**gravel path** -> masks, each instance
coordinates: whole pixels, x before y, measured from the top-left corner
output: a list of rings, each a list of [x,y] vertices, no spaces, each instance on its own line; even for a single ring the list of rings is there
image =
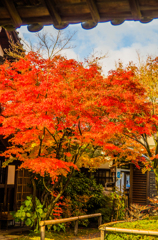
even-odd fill
[[[71,240],[100,240],[100,232],[96,232],[98,233],[93,233],[80,237],[76,237]]]

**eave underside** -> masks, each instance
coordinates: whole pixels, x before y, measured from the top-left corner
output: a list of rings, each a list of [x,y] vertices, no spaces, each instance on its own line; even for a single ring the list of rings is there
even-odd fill
[[[48,25],[53,24],[57,29],[61,29],[65,27],[69,24],[82,23],[83,28],[87,29],[95,26],[99,22],[104,22],[111,21],[112,24],[116,25],[121,23],[125,20],[134,20],[143,22],[148,22],[155,18],[158,18],[158,0],[31,0],[0,0],[0,25],[2,26],[16,28],[22,25],[31,25],[36,24],[40,29],[39,25]],[[35,28],[36,31],[36,25]]]

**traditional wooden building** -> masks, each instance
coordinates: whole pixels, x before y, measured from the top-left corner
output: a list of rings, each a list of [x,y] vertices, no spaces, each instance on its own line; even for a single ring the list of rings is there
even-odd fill
[[[4,0],[0,2],[0,26],[5,26],[7,29],[12,30],[21,26],[22,25],[28,25],[28,31],[37,31],[42,29],[43,25],[48,25],[53,24],[56,29],[62,29],[66,27],[70,24],[80,23],[84,29],[90,29],[96,26],[98,22],[106,22],[110,21],[113,25],[117,25],[122,23],[126,20],[132,20],[139,21],[143,23],[148,23],[153,19],[158,17],[158,0]]]
[[[2,165],[5,160],[4,157],[0,157],[0,206],[2,211],[15,210],[21,205],[21,202],[25,200],[27,195],[31,195],[29,194],[33,191],[32,190],[28,185],[30,183],[30,179],[28,171],[24,170],[18,171],[19,162],[17,161],[12,162],[9,166],[3,168]],[[10,42],[16,43],[18,42],[19,44],[19,39],[17,34],[15,31],[9,32],[3,28],[0,28],[0,64],[4,64],[3,63],[6,58],[10,60],[13,60],[6,54],[5,49],[9,50],[10,46]],[[0,136],[0,152],[4,152],[9,145],[8,140],[2,138],[4,137]]]

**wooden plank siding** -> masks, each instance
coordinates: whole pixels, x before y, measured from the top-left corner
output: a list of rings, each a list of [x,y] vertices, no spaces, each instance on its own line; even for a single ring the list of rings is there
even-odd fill
[[[144,173],[143,175],[141,169],[136,168],[135,166],[131,164],[130,173],[131,182],[130,183],[130,203],[140,204],[141,205],[145,205],[149,203],[149,199],[147,198],[152,198],[158,195],[157,192],[155,180],[155,175],[153,171],[146,171],[145,175]]]
[[[136,168],[135,166],[131,164],[130,171],[130,177],[131,181],[130,182],[130,203],[140,204],[142,205],[146,205],[147,203],[147,172],[144,174],[142,174],[141,169]]]
[[[134,167],[133,172],[133,191],[132,202],[135,203],[143,205],[146,205],[147,203],[147,173],[143,174],[142,174],[141,170]]]

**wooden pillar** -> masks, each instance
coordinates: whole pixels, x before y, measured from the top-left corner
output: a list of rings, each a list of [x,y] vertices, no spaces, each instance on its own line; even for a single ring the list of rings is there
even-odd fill
[[[41,240],[44,240],[45,238],[45,226],[41,226]]]
[[[102,223],[102,216],[99,216],[98,221],[98,228]]]
[[[133,164],[130,164],[130,183],[129,196],[129,205],[133,203]]]
[[[80,220],[76,220],[75,222],[74,233],[75,237],[78,233],[78,221]]]
[[[4,202],[3,209],[5,211],[7,211],[7,185],[8,171],[8,167],[6,167],[5,180],[4,193],[4,199],[3,204]]]
[[[18,178],[18,170],[17,172],[18,167],[16,164],[15,173],[15,179],[14,192],[14,203],[13,210],[16,211],[17,211],[17,192]]]
[[[100,240],[104,240],[104,230],[101,230],[100,239]]]
[[[150,187],[150,176],[149,178],[150,174],[149,176],[150,172],[148,170],[147,173],[147,179],[146,192],[146,202],[147,206],[150,202],[148,199],[148,197],[150,197],[149,189]]]

